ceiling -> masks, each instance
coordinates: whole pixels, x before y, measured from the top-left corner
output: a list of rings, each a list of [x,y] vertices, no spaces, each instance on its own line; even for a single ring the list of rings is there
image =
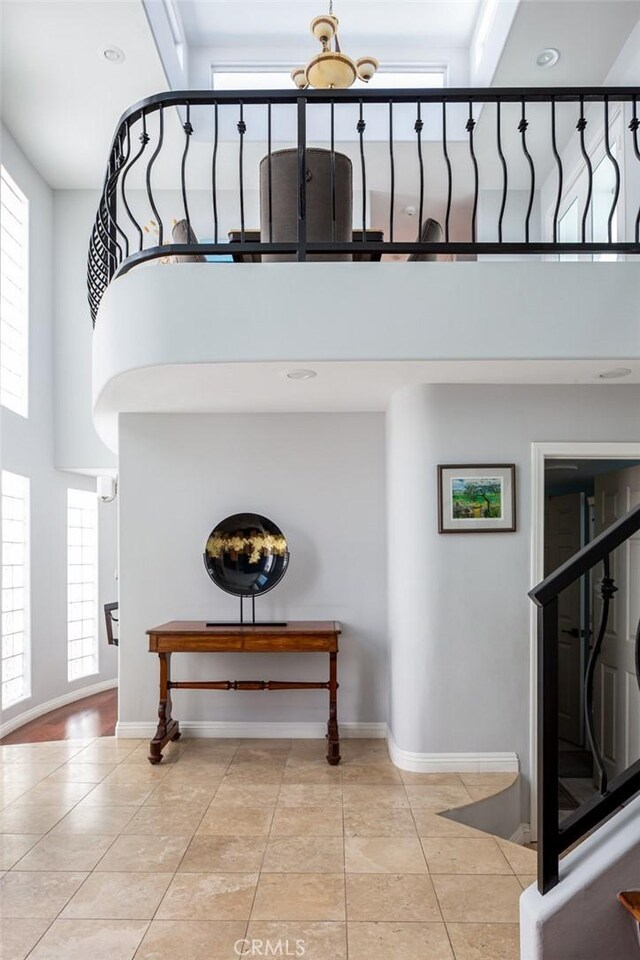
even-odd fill
[[[266,42],[290,43],[293,50],[299,50],[301,38],[307,35],[309,47],[316,45],[307,28],[313,17],[329,11],[328,0],[212,0],[176,0],[189,46],[206,47],[253,44],[263,60]],[[418,36],[424,37],[430,46],[468,46],[483,0],[371,0],[334,0],[334,13],[340,21],[340,31],[346,45],[349,38],[357,39],[358,44],[375,43],[378,59],[383,57],[386,43],[397,46]]]
[[[101,392],[94,406],[94,420],[98,433],[110,449],[117,450],[117,415],[124,412],[184,413],[215,412],[221,413],[344,412],[385,411],[392,395],[401,388],[425,383],[506,384],[592,384],[594,389],[613,390],[640,383],[640,360],[634,359],[623,361],[632,372],[624,381],[608,382],[597,379],[597,373],[604,367],[621,365],[619,360],[511,360],[310,362],[302,360],[296,363],[275,362],[167,364],[131,370],[112,379]],[[286,371],[300,368],[315,370],[317,377],[303,380],[286,378]]]
[[[119,115],[133,102],[169,87],[144,8],[160,11],[164,0],[28,0],[0,0],[2,23],[2,120],[42,175],[55,188],[97,188],[102,182],[109,147]],[[640,0],[520,0],[493,82],[498,85],[602,84],[640,15]],[[210,65],[211,51],[227,50],[227,62],[245,55],[267,64],[278,53],[286,63],[316,48],[307,21],[326,7],[326,0],[177,0],[192,59]],[[436,57],[438,48],[448,56],[466,54],[482,0],[336,0],[336,13],[340,17],[345,48],[357,55],[367,52],[396,60]],[[534,64],[535,54],[549,44],[561,48],[561,60],[553,70],[540,70]],[[108,64],[101,51],[114,45],[125,51],[124,63]],[[494,148],[493,128],[484,135],[481,123],[478,129],[478,150]],[[534,123],[530,141],[536,147]]]

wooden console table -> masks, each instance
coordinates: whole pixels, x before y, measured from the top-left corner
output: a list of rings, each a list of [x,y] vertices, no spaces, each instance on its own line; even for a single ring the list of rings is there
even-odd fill
[[[160,666],[160,694],[157,731],[150,743],[149,761],[154,765],[161,761],[163,748],[167,743],[180,737],[179,722],[172,717],[171,689],[237,690],[248,691],[306,689],[325,689],[329,691],[329,715],[327,727],[327,762],[332,765],[340,763],[339,736],[337,717],[337,667],[338,637],[342,630],[337,621],[291,621],[282,627],[256,624],[236,624],[209,626],[203,621],[173,621],[146,631],[149,637],[149,651],[158,654]],[[217,652],[258,653],[329,653],[329,680],[325,682],[279,681],[185,681],[175,682],[171,680],[171,654],[176,653],[213,653]]]

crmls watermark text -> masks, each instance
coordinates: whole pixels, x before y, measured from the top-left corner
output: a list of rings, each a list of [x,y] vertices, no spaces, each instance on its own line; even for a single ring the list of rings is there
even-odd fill
[[[300,958],[306,955],[305,941],[300,939],[293,940],[285,939],[272,940],[252,939],[243,938],[234,943],[234,951],[241,958],[258,957],[289,958]]]

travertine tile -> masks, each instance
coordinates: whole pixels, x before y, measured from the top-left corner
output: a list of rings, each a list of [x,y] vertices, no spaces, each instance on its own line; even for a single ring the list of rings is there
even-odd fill
[[[380,763],[360,764],[353,762],[342,767],[342,780],[343,784],[351,783],[374,784],[399,784],[402,782],[399,771],[390,763]]]
[[[509,773],[500,773],[488,774],[461,774],[461,777],[471,796],[474,801],[482,800],[488,797],[493,796],[511,786],[517,778],[517,774]]]
[[[406,784],[437,786],[459,786],[464,785],[460,774],[454,773],[422,773],[400,770],[401,780]]]
[[[54,782],[46,780],[39,783],[20,796],[20,805],[55,806],[66,805],[69,809],[78,802],[95,788],[95,784],[69,781]]]
[[[537,855],[535,851],[529,848],[501,839],[496,840],[502,852],[516,874],[535,874],[537,867]]]
[[[47,782],[59,782],[92,783],[96,784],[102,781],[117,768],[114,763],[66,763],[50,773],[47,778]]]
[[[230,837],[198,836],[193,838],[179,866],[179,872],[222,873],[232,872],[249,873],[257,873],[261,867],[267,842],[266,837]]]
[[[210,804],[218,788],[218,782],[203,783],[199,782],[181,783],[172,777],[155,786],[147,796],[144,805],[151,807],[162,807],[164,812],[166,808],[171,808],[176,805],[184,804],[188,805],[193,809],[198,806],[203,810]]]
[[[298,837],[276,838],[271,837],[267,844],[262,870],[265,873],[337,873],[344,870],[344,854],[342,838],[332,837]]]
[[[344,830],[345,836],[402,837],[416,837],[416,829],[412,814],[408,808],[390,807],[344,806]]]
[[[280,788],[279,784],[272,784],[234,783],[224,780],[218,788],[212,802],[216,806],[242,806],[251,808],[266,807],[275,807],[277,801]]]
[[[437,811],[463,806],[472,802],[472,797],[465,786],[447,785],[438,785],[406,784],[405,789],[412,809],[429,809]]]
[[[412,813],[418,833],[421,837],[458,837],[462,838],[469,837],[486,838],[489,834],[451,819],[445,815],[441,815],[428,808],[413,808]]]
[[[295,756],[291,754],[284,769],[283,782],[293,784],[298,783],[302,784],[307,783],[340,783],[342,779],[342,766],[329,766],[324,758],[320,759],[307,758],[306,756]]]
[[[176,870],[189,844],[189,837],[158,835],[153,836],[147,835],[138,836],[127,835],[118,837],[98,864],[96,870],[100,872],[151,872],[164,873]]]
[[[235,960],[240,955],[238,951],[244,948],[242,941],[244,937],[246,923],[242,921],[210,921],[153,920],[135,956],[135,960]]]
[[[237,784],[243,783],[280,784],[284,773],[284,763],[267,763],[261,764],[243,763],[237,764],[233,760],[225,774],[223,782]]]
[[[518,874],[517,877],[523,889],[526,889],[533,884],[537,883],[537,874]]]
[[[193,806],[187,803],[175,805],[169,810],[158,807],[144,805],[136,809],[135,814],[122,831],[123,834],[146,835],[157,835],[160,831],[165,835],[190,837],[194,834],[201,822],[205,809],[199,805]]]
[[[25,960],[50,925],[52,920],[46,919],[14,919],[0,920],[0,960]]]
[[[470,876],[466,875],[446,876],[433,875],[432,880],[445,921],[474,922],[495,922],[516,923],[519,918],[519,899],[522,892],[522,888],[515,876]]]
[[[484,875],[497,874],[511,875],[512,870],[495,840],[489,837],[485,839],[481,838],[422,838],[422,845],[430,874],[480,874]]]
[[[63,805],[47,806],[21,806],[19,800],[0,811],[0,833],[21,834],[34,833],[43,834],[47,832],[69,812],[69,808]]]
[[[111,836],[119,834],[134,816],[140,807],[123,805],[111,807],[97,806],[77,806],[58,822],[52,833],[57,834],[99,834]]]
[[[197,835],[222,836],[267,836],[269,832],[273,813],[272,808],[244,808],[240,806],[233,806],[225,807],[216,805],[211,807],[207,810],[197,831]]]
[[[8,870],[16,864],[24,854],[36,844],[41,837],[41,834],[0,834],[0,870]]]
[[[317,806],[340,806],[342,802],[342,787],[340,783],[330,784],[308,784],[283,784],[280,789],[277,802],[277,806],[288,807]]]
[[[0,808],[4,808],[25,794],[31,789],[27,784],[14,782],[15,783],[8,783],[0,784]]]
[[[99,960],[131,960],[148,926],[147,921],[117,920],[72,920],[58,919],[50,927],[30,955],[29,960]]]
[[[83,807],[94,806],[142,805],[149,797],[154,789],[154,783],[130,784],[112,783],[108,784],[104,781],[94,787],[83,799],[79,805]]]
[[[62,915],[62,919],[115,919],[148,920],[152,918],[160,903],[172,878],[172,873],[126,873],[92,873],[68,904]]]
[[[57,762],[45,763],[0,763],[0,784],[5,785],[12,783],[16,783],[23,784],[27,790],[49,776],[59,769],[64,769]]]
[[[405,874],[347,874],[346,881],[347,919],[351,921],[400,921],[404,922],[431,921],[441,921],[442,917],[431,880],[427,875]]]
[[[261,874],[259,881],[251,917],[252,921],[264,920],[271,921],[345,921],[345,878],[342,874]]]
[[[351,806],[365,806],[371,808],[403,807],[407,809],[409,805],[404,785],[369,784],[359,783],[360,784],[346,783],[343,786],[343,801],[345,808]]]
[[[260,949],[264,952],[268,943],[272,951],[281,949],[280,957],[302,957],[306,960],[347,960],[346,924],[338,922],[309,922],[305,923],[287,922],[273,922],[251,921],[246,936],[248,942],[245,946],[246,951]],[[259,947],[260,941],[265,946]]]
[[[255,893],[258,875],[254,873],[247,874],[237,873],[179,873],[174,877],[158,910],[156,920],[248,920]]]
[[[347,873],[391,873],[418,874],[427,872],[427,867],[418,837],[395,837],[391,838],[371,837],[345,837],[345,856]]]
[[[91,871],[107,851],[114,838],[102,835],[59,835],[47,834],[17,863],[16,869],[32,871]]]
[[[328,807],[316,806],[298,807],[278,807],[275,811],[271,829],[271,837],[343,837],[343,819],[341,806],[333,805]]]
[[[453,960],[453,955],[444,923],[356,922],[348,922],[347,927],[349,960],[389,960],[397,957],[403,960]]]
[[[7,918],[29,918],[54,919],[81,885],[87,876],[85,872],[48,872],[32,873],[13,870],[0,878],[0,916]]]
[[[128,764],[120,763],[113,770],[102,782],[107,785],[114,784],[136,784],[147,783],[156,786],[165,781],[172,771],[169,766],[159,765]]]
[[[447,929],[455,954],[456,960],[519,960],[520,955],[519,934],[518,924],[498,923],[447,923]]]

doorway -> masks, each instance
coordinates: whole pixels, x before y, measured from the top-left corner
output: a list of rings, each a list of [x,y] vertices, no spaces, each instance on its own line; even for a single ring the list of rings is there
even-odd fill
[[[533,443],[532,582],[538,582],[640,501],[640,443]],[[640,755],[640,692],[630,683],[629,658],[633,659],[633,640],[640,610],[636,596],[640,595],[640,543],[631,542],[612,555],[613,573],[618,589],[595,675],[593,716],[608,775],[614,776]],[[591,650],[600,622],[599,584],[602,572],[597,568],[559,598],[559,750],[561,819],[596,792],[596,771],[586,730],[584,700],[584,679]],[[536,798],[537,634],[534,615],[531,622],[532,783],[532,838],[536,838]]]

